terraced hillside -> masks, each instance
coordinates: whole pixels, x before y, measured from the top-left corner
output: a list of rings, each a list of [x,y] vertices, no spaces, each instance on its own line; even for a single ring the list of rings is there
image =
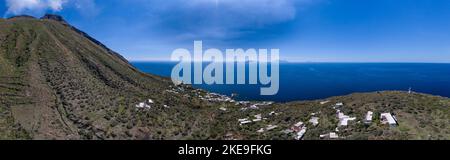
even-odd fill
[[[328,103],[322,104],[317,101],[296,102],[284,104],[276,104],[256,102],[237,102],[227,97],[213,94],[186,86],[175,86],[167,79],[142,73],[132,66],[122,57],[85,33],[75,28],[56,15],[47,15],[40,19],[27,16],[20,16],[7,19],[0,19],[0,139],[295,139],[296,133],[290,129],[295,124],[302,121],[307,129],[302,139],[319,139],[320,135],[331,132],[337,132],[339,139],[450,139],[450,99],[415,93],[410,94],[402,92],[386,92],[359,94],[330,98]],[[395,113],[400,125],[396,127],[390,127],[379,123],[379,117],[375,116],[374,122],[368,126],[360,122],[369,109],[377,114],[385,112]],[[333,104],[339,102],[345,103],[340,110],[347,115],[356,116],[357,120],[344,127],[338,127],[338,119]],[[237,120],[254,117],[259,114],[260,121],[243,124]],[[313,117],[318,117],[319,124],[315,126],[307,122]]]
[[[106,132],[121,124],[121,116],[135,116],[127,112],[125,107],[131,106],[144,98],[151,98],[170,101],[170,97],[166,97],[160,92],[169,86],[169,81],[164,79],[139,72],[120,56],[78,30],[61,20],[57,21],[58,16],[48,16],[43,19],[35,19],[30,17],[21,16],[0,21],[0,38],[1,42],[0,57],[0,84],[1,126],[7,128],[0,130],[0,138],[36,138],[41,139],[55,138],[59,139],[98,138],[107,137]],[[125,134],[121,130],[119,134]]]

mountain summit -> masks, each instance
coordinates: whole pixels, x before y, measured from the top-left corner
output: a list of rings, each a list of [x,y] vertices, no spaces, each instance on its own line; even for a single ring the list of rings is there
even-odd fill
[[[63,17],[58,15],[52,14],[47,14],[42,17],[40,18],[42,19],[46,19],[53,20],[66,23],[66,22]]]
[[[107,135],[105,126],[114,127],[108,124],[112,121],[103,118],[120,110],[121,114],[125,114],[123,106],[131,106],[145,98],[156,98],[161,99],[161,91],[169,87],[169,80],[140,72],[126,61],[123,57],[107,48],[102,44],[85,33],[67,24],[61,16],[47,14],[41,19],[19,17],[0,20],[0,133],[0,137],[30,137],[38,139],[56,139],[103,138]],[[118,123],[119,119],[113,119],[114,123]]]

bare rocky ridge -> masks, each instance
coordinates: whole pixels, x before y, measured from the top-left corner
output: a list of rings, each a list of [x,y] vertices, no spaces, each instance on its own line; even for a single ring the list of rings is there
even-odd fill
[[[98,41],[67,23],[62,17],[55,15],[47,15],[40,19],[27,16],[19,16],[0,20],[0,139],[294,139],[298,135],[291,127],[302,121],[307,129],[302,139],[320,139],[320,135],[335,132],[342,139],[450,139],[450,99],[417,93],[393,92],[363,93],[327,99],[327,104],[320,104],[326,100],[297,102],[278,104],[255,102],[237,102],[225,96],[213,94],[186,86],[173,86],[169,79],[142,73],[132,66],[127,60]],[[345,104],[339,110],[346,115],[357,117],[355,121],[350,121],[347,127],[339,127],[334,105],[341,102]],[[396,114],[399,126],[393,127],[381,124],[378,115],[385,112]],[[374,111],[374,122],[367,126],[362,122],[367,111]],[[318,117],[318,124],[314,125],[307,122],[313,117]],[[247,119],[251,122],[242,125],[239,119]]]

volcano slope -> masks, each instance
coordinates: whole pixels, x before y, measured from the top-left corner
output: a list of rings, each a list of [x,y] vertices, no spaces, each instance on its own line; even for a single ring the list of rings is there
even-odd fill
[[[232,100],[217,100],[210,97],[218,96],[186,85],[173,86],[169,79],[142,73],[132,66],[121,56],[85,33],[65,22],[62,17],[55,15],[47,15],[40,19],[27,16],[19,16],[7,19],[0,19],[0,139],[154,139],[293,139],[296,134],[287,130],[294,124],[300,121],[305,122],[307,129],[304,139],[319,139],[319,135],[336,131],[340,139],[450,139],[450,114],[449,110],[450,100],[447,98],[415,93],[392,92],[362,93],[326,99],[330,102],[322,105],[319,100],[278,104],[261,105],[256,108],[251,106],[259,102],[237,103]],[[379,123],[379,117],[375,116],[374,122],[369,126],[361,123],[368,110],[377,113],[388,112],[395,113],[399,122],[398,127],[390,127]],[[338,127],[338,119],[332,104],[342,102],[346,105],[342,110],[346,115],[355,116],[359,119],[345,127]],[[263,117],[260,121],[240,126],[238,119],[252,117],[259,114]],[[136,104],[146,101],[152,98],[151,108],[137,108]],[[317,127],[307,122],[313,115],[320,118]],[[271,131],[257,132],[268,125],[276,126]]]
[[[170,84],[168,80],[158,77],[145,74],[138,71],[119,55],[80,31],[55,16],[48,15],[42,19],[36,19],[24,16],[14,17],[0,22],[0,56],[0,85],[1,123],[0,137],[9,138],[66,139],[120,137],[125,135],[125,131],[121,130],[128,121],[127,117],[141,118],[139,116],[129,112],[127,107],[145,99],[153,98],[168,104],[177,103],[177,97],[169,96],[162,93]],[[135,119],[132,123],[138,123]],[[148,122],[138,122],[144,124]]]

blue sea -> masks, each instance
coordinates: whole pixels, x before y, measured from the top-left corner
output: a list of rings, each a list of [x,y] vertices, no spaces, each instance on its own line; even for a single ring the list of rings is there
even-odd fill
[[[420,63],[280,63],[280,88],[277,95],[269,96],[260,96],[260,91],[261,85],[193,85],[195,87],[207,90],[211,92],[227,95],[237,94],[236,100],[250,100],[267,101],[284,102],[302,100],[310,100],[328,98],[328,97],[345,95],[356,92],[368,92],[390,90],[398,90],[407,91],[411,87],[413,91],[448,97],[450,97],[450,64]],[[170,62],[132,62],[133,65],[142,71],[152,74],[166,77],[170,77],[173,67],[178,63]]]

